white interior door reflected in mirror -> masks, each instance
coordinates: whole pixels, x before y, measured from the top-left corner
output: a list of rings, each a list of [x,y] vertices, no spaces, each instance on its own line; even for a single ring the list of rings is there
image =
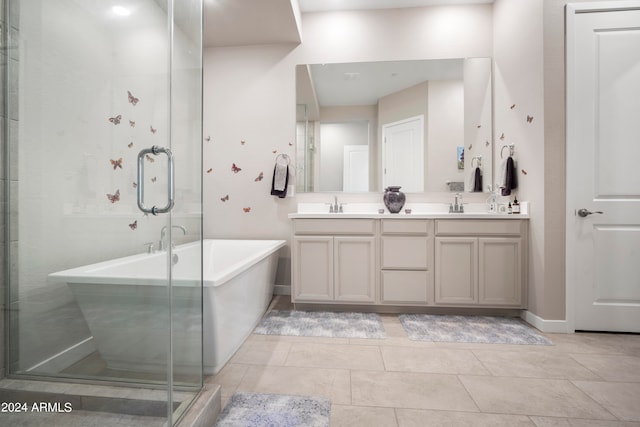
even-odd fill
[[[320,191],[353,191],[344,188],[344,183],[347,178],[347,174],[354,174],[358,171],[346,171],[344,158],[345,154],[345,147],[354,146],[361,146],[368,150],[369,144],[369,123],[366,121],[352,121],[350,122],[320,123],[320,137],[317,141],[317,145],[319,152],[319,162],[318,169],[322,172],[319,176],[319,187]],[[368,154],[365,167],[360,169],[360,171],[366,170],[367,176],[365,183],[364,189],[355,191],[369,191],[368,178]]]
[[[416,116],[409,119],[382,125],[383,148],[382,161],[382,187],[385,188],[391,185],[396,186],[401,186],[404,192],[424,192],[424,116]]]
[[[369,147],[366,145],[346,145],[344,149],[343,180],[343,192],[367,192],[369,189]]]

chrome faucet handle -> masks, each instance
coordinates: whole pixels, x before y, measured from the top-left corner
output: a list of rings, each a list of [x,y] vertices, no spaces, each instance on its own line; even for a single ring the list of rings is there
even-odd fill
[[[143,244],[143,245],[147,247],[147,252],[148,254],[152,254],[154,251],[154,242],[148,242]]]

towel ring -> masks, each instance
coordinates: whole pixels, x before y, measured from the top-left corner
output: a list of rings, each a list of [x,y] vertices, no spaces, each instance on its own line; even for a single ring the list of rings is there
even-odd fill
[[[474,160],[477,160],[475,168],[476,167],[481,167],[482,156],[475,156],[472,158],[471,165],[472,169],[474,166]]]
[[[286,154],[279,154],[276,159],[276,163],[281,164],[280,161],[282,159],[284,159],[286,162],[287,167],[290,163],[290,157]]]
[[[500,154],[502,160],[504,158],[503,153],[504,148],[508,148],[510,157],[513,156],[514,150],[514,144],[510,144],[508,145],[504,145],[502,146]]]

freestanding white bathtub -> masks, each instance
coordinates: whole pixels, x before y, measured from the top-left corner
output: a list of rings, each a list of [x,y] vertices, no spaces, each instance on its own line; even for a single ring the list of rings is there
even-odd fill
[[[66,282],[72,290],[85,317],[100,355],[110,368],[135,371],[162,372],[166,370],[169,316],[166,251],[150,254],[140,254],[49,274],[49,281]],[[205,374],[217,373],[241,345],[262,317],[272,297],[279,249],[285,245],[285,240],[205,240],[202,249],[203,312],[202,349]],[[177,246],[173,251],[175,263],[172,274],[172,312],[174,373],[196,374],[199,369],[200,351],[200,244],[196,242]]]

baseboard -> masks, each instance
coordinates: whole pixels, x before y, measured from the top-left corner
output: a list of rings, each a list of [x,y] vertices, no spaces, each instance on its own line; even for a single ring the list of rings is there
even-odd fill
[[[570,333],[568,325],[566,320],[546,320],[527,310],[523,310],[521,314],[521,318],[534,327],[543,332],[552,333]]]
[[[291,295],[291,288],[290,286],[282,285],[275,285],[274,288],[274,295]]]

